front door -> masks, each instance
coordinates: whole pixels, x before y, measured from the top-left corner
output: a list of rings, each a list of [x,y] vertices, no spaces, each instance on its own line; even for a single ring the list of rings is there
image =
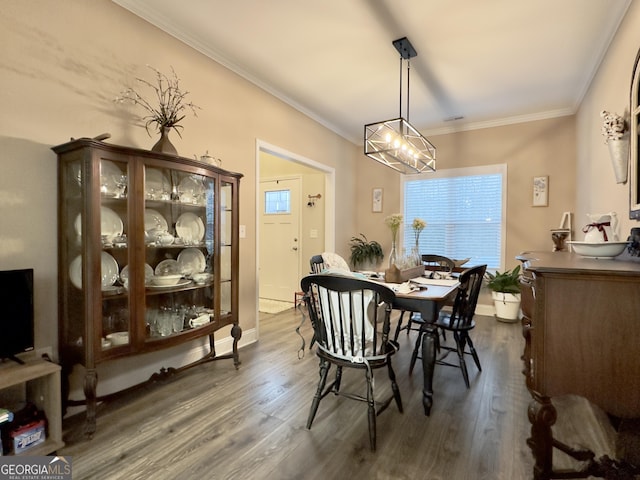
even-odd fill
[[[264,298],[285,301],[293,301],[294,293],[299,290],[299,280],[300,245],[299,236],[300,178],[288,178],[287,179],[269,180],[260,181],[260,235],[259,258],[259,297]]]

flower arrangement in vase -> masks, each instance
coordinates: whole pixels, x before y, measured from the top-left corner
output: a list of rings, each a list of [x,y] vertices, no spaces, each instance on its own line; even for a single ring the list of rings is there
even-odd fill
[[[178,76],[171,66],[171,76],[166,75],[153,67],[148,65],[150,69],[154,71],[156,76],[156,85],[141,78],[136,78],[137,82],[152,89],[155,95],[155,102],[148,100],[131,87],[127,87],[115,100],[118,103],[130,102],[143,108],[148,113],[141,118],[145,123],[146,132],[150,135],[149,129],[154,123],[161,136],[160,140],[152,147],[151,151],[178,154],[175,148],[168,140],[168,133],[172,128],[181,138],[181,130],[183,126],[179,124],[185,117],[188,109],[197,117],[197,109],[201,108],[186,99],[189,92],[181,90]]]
[[[389,267],[395,264],[397,260],[397,253],[396,248],[397,236],[400,226],[403,221],[403,214],[397,213],[389,216],[385,218],[385,224],[390,228],[392,236],[392,244],[391,251],[389,257]]]
[[[420,254],[419,243],[419,238],[422,231],[423,231],[427,224],[425,221],[419,218],[414,218],[412,223],[412,227],[414,234],[415,241],[415,245],[412,252],[412,258],[414,259],[415,265],[422,265],[422,258]]]
[[[627,175],[629,154],[629,135],[626,120],[620,115],[603,110],[600,115],[603,119],[603,125],[601,129],[601,133],[605,138],[605,142],[608,146],[611,159],[613,166],[616,179],[616,183],[625,183],[627,179]]]

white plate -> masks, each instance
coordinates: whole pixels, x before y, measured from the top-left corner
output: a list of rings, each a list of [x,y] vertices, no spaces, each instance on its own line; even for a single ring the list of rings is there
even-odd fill
[[[101,259],[101,286],[103,289],[107,289],[113,285],[118,278],[119,273],[117,261],[111,255],[106,252],[102,252]],[[71,263],[69,267],[69,274],[71,283],[78,289],[82,289],[82,256],[78,255]]]
[[[153,269],[149,264],[145,264],[144,270],[145,274],[145,282],[150,282],[154,275],[154,271]],[[121,271],[120,274],[120,280],[124,283],[127,279],[128,281],[128,273],[129,269],[127,264]]]
[[[122,235],[123,231],[123,223],[120,217],[114,211],[107,207],[101,205],[101,235],[110,237],[111,238],[117,236]],[[82,221],[81,214],[78,214],[74,222],[74,227],[76,232],[80,237],[82,234]]]
[[[205,234],[205,228],[202,219],[194,213],[186,212],[179,216],[176,223],[176,232],[186,245],[201,242]]]
[[[113,162],[106,160],[101,160],[100,165],[101,165],[100,172],[101,192],[111,196],[119,196],[123,190],[119,185],[122,185],[122,181],[126,182],[126,177],[118,166]]]
[[[177,260],[180,273],[186,276],[192,275],[196,273],[200,273],[204,271],[206,266],[206,260],[204,254],[198,248],[187,248],[179,253]]]
[[[165,218],[160,213],[153,209],[145,209],[145,231],[157,230],[168,231],[168,224]]]
[[[170,200],[171,184],[167,176],[159,169],[146,167],[145,170],[145,193],[148,198],[158,200]]]
[[[621,254],[625,249],[629,242],[609,242],[595,243],[580,241],[567,241],[566,243],[572,246],[574,251],[581,256],[593,258],[612,258]]]
[[[191,280],[185,279],[184,279],[175,284],[171,285],[157,285],[153,284],[147,285],[147,288],[152,289],[162,289],[175,288],[185,286],[191,283]]]
[[[180,273],[179,266],[177,261],[173,259],[167,259],[158,263],[155,269],[155,275],[161,276],[162,275],[172,275]]]
[[[203,205],[206,201],[205,196],[205,187],[202,179],[194,176],[187,176],[181,180],[177,188],[180,200],[182,203]]]

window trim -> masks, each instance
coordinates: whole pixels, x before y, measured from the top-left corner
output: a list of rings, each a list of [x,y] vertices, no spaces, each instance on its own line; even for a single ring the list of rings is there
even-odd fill
[[[502,174],[502,202],[500,232],[501,239],[500,266],[497,270],[503,271],[506,264],[506,241],[507,197],[507,178],[508,170],[506,162],[505,164],[495,164],[469,167],[465,167],[446,169],[440,169],[435,172],[425,173],[410,175],[400,175],[400,212],[405,212],[405,182],[425,179],[444,178],[481,175]],[[402,244],[404,235],[399,235],[401,244],[400,249],[407,247]],[[403,228],[411,228],[404,222]]]

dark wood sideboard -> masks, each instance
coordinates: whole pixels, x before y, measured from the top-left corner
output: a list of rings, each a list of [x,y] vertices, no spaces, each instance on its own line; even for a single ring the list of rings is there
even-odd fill
[[[535,458],[534,475],[535,480],[554,478],[576,478],[587,472],[598,475],[602,469],[598,458],[585,451],[577,453],[560,438],[554,438],[552,427],[558,419],[558,411],[551,398],[570,395],[580,396],[604,411],[612,419],[632,419],[640,417],[640,266],[637,258],[623,255],[614,259],[584,258],[570,252],[526,252],[517,257],[523,264],[522,288],[523,334],[525,338],[525,348],[523,358],[527,387],[533,399],[527,412],[531,425],[531,437],[527,440]],[[573,453],[582,460],[583,469],[576,472],[555,470],[554,453],[559,448],[565,453]]]

